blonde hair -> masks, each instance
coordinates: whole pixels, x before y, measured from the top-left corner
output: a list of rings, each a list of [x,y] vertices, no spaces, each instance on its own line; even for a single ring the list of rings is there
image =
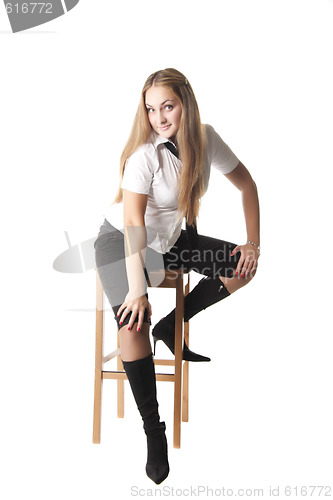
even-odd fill
[[[182,110],[179,128],[176,137],[180,159],[182,163],[182,167],[179,182],[180,191],[178,208],[181,217],[185,217],[188,224],[194,224],[198,215],[200,202],[204,190],[203,171],[204,142],[205,138],[197,103],[194,93],[190,84],[183,74],[172,68],[168,68],[156,72],[149,76],[143,87],[140,101],[129,138],[122,153],[120,163],[120,184],[123,177],[126,161],[140,145],[146,142],[150,136],[152,129],[148,118],[148,114],[145,102],[145,95],[148,89],[154,86],[163,86],[168,87],[181,103]],[[123,196],[120,185],[114,202],[119,203]]]

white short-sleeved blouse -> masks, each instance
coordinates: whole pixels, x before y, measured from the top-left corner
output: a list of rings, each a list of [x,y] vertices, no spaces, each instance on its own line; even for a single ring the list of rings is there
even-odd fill
[[[148,238],[147,245],[162,254],[168,252],[179,238],[182,226],[182,221],[179,217],[178,206],[178,196],[179,192],[178,181],[180,173],[181,161],[174,156],[164,144],[168,140],[153,131],[148,141],[140,146],[128,159],[126,163],[121,187],[130,191],[148,195],[147,206],[145,216],[145,222]],[[217,133],[212,126],[205,124],[206,138],[204,160],[204,192],[208,188],[211,166],[226,174],[235,169],[239,162],[237,157]],[[103,216],[115,227],[123,233],[123,203],[110,205]]]

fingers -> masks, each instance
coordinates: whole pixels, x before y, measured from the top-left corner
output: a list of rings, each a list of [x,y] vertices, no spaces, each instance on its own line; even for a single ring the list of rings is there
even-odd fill
[[[245,261],[243,268],[242,268],[240,277],[243,278],[247,277],[249,274],[252,267],[252,263],[251,262]]]
[[[123,303],[119,308],[117,312],[117,317],[119,317],[122,311],[125,309],[126,305]]]
[[[130,320],[128,324],[128,330],[132,330],[133,326],[137,322],[136,332],[140,332],[141,331],[143,323],[146,308],[141,307],[137,309],[133,309]]]
[[[241,251],[241,250],[240,246],[236,246],[232,251],[230,254],[232,256],[236,253],[240,251]]]
[[[140,311],[133,309],[131,313],[131,317],[129,322],[128,325],[128,330],[131,330],[133,326],[136,321],[138,314],[140,318]],[[142,324],[142,320],[141,318],[141,323],[140,325],[138,320],[138,325],[137,330],[138,332],[141,328]]]
[[[152,313],[152,311],[150,303],[148,301],[148,305],[145,307],[143,306],[139,308],[134,318],[134,314],[132,314],[132,317],[129,323],[129,328],[127,329],[131,330],[135,322],[136,318],[138,323],[137,326],[137,332],[141,331],[142,326],[146,309],[147,309],[147,317],[148,321],[150,321]]]
[[[256,273],[257,269],[256,265],[255,267],[254,265],[248,275],[251,279],[253,278]]]
[[[148,321],[150,322],[152,314],[152,309],[150,303],[148,303]]]
[[[145,314],[145,310],[147,309],[148,315],[148,320],[149,322],[152,314],[151,304],[147,301],[137,303],[133,301],[128,304],[126,300],[119,308],[117,312],[117,317],[121,316],[120,317],[119,325],[123,324],[128,314],[130,314],[130,318],[127,326],[127,330],[132,330],[133,326],[137,322],[136,332],[141,331]]]
[[[257,260],[254,260],[250,257],[249,257],[245,259],[242,267],[240,277],[242,278],[244,277],[245,278],[249,276],[253,277],[256,271],[257,267]]]
[[[235,271],[235,275],[238,276],[240,275],[243,267],[244,261],[245,261],[243,253],[241,251],[241,257],[240,257]]]
[[[139,311],[138,317],[137,332],[139,332],[141,330],[143,322],[144,316],[144,312],[146,311],[141,311],[143,310]]]
[[[120,319],[119,324],[122,325],[127,315],[131,312],[127,307],[125,303],[118,309],[117,316],[117,317],[121,316]]]
[[[131,330],[137,316],[137,312],[138,312],[137,308],[133,307],[133,309],[131,310],[127,307],[126,306],[120,318],[119,325],[122,325],[124,322],[128,314],[130,314],[130,319],[127,326],[128,326],[127,330]],[[119,313],[119,311],[121,310],[118,310],[118,312],[117,316],[121,315]]]
[[[238,276],[240,278],[247,278],[250,274],[252,278],[256,271],[258,261],[257,257],[255,253],[252,249],[244,251],[244,248],[240,247],[236,247],[230,255],[233,255],[236,251],[240,251],[241,253],[237,266],[235,270],[235,276]]]
[[[230,256],[234,256],[237,252],[241,252],[241,256],[240,256],[235,272],[236,277],[238,274],[239,276],[244,260],[244,255],[242,251],[241,246],[236,246],[232,251],[230,254]]]

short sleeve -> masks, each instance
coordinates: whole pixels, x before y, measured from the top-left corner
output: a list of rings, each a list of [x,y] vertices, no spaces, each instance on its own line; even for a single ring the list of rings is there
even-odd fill
[[[153,170],[149,156],[145,151],[138,149],[127,160],[125,166],[124,173],[121,185],[121,188],[137,193],[144,194],[149,194],[153,178]]]
[[[212,166],[220,171],[224,174],[228,174],[235,169],[239,162],[238,158],[224,141],[214,129],[211,125],[206,125],[206,130],[208,149],[208,153],[210,160]]]

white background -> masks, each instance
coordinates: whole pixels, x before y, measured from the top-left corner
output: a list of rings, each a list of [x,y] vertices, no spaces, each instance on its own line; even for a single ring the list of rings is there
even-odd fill
[[[270,487],[280,486],[280,498],[285,486],[329,485],[333,486],[331,274],[332,123],[333,109],[332,94],[333,0],[245,0],[93,1],[82,0],[71,12],[45,25],[13,35],[4,8],[0,8],[1,80],[1,113],[0,117],[2,270],[1,359],[1,452],[3,463],[1,485],[6,500],[30,497],[36,499],[131,498],[131,486],[146,489],[179,488],[178,494],[201,485],[214,489],[263,488],[268,499]],[[96,236],[105,210],[113,198],[118,182],[119,157],[130,130],[143,84],[149,74],[165,67],[176,67],[189,78],[198,99],[203,123],[211,123],[251,172],[260,194],[262,251],[255,280],[233,296],[207,310],[191,321],[191,347],[213,358],[211,363],[190,365],[190,420],[182,426],[182,449],[172,449],[173,384],[158,384],[161,419],[166,421],[171,472],[160,488],[145,476],[146,445],[140,417],[127,385],[124,419],[116,419],[116,382],[104,381],[101,445],[92,445],[93,388],[94,384],[95,270],[79,274],[56,273],[52,261],[68,247],[64,231],[68,232],[72,245]],[[199,226],[200,232],[243,244],[246,237],[240,194],[225,178],[213,173],[208,193],[203,200]],[[173,295],[152,291],[153,321],[172,308]],[[108,340],[115,339],[115,324],[107,312]],[[168,353],[157,343],[159,355]]]

